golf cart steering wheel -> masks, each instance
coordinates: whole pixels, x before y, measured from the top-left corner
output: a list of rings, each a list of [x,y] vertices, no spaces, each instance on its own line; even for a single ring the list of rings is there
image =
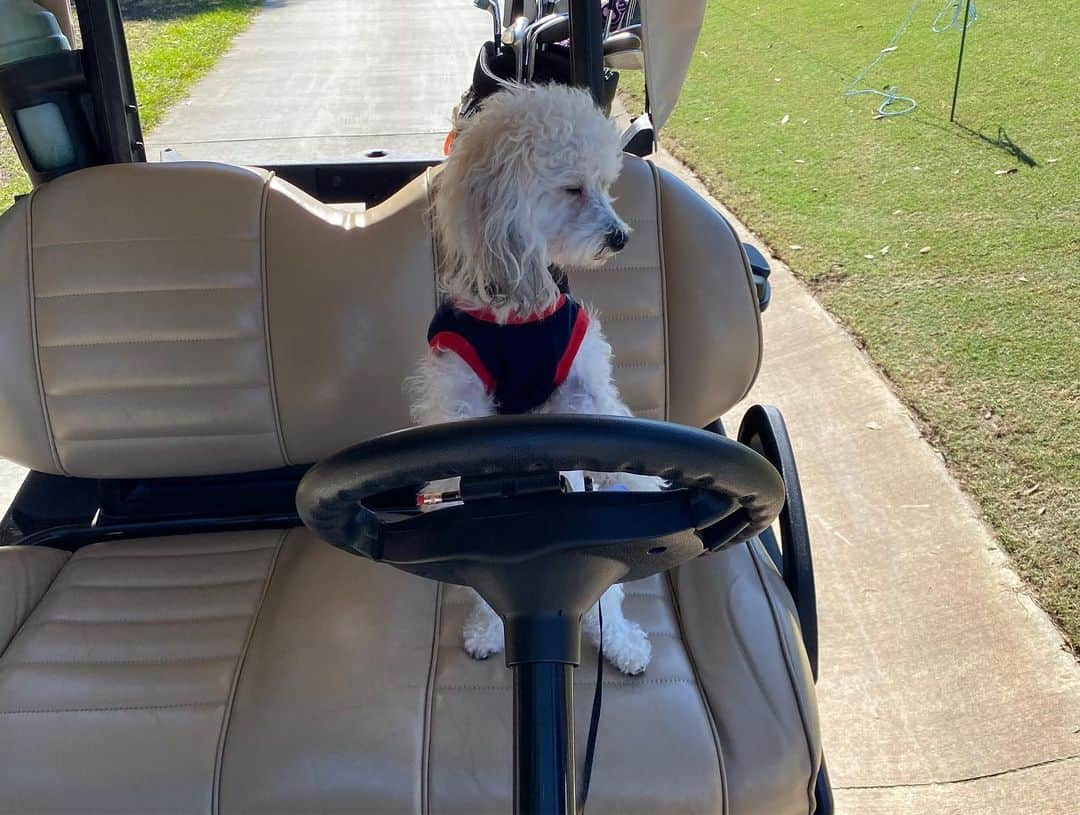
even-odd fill
[[[612,584],[665,571],[701,554],[749,538],[770,524],[785,503],[783,479],[766,459],[748,447],[719,435],[678,425],[629,418],[566,416],[505,416],[417,428],[384,435],[338,453],[312,468],[300,483],[296,501],[302,521],[319,536],[345,550],[420,576],[475,588],[504,621],[506,662],[514,672],[514,812],[527,815],[567,815],[576,811],[572,671],[580,662],[581,618]],[[666,480],[671,488],[650,492],[570,492],[560,472],[579,470],[654,476]],[[417,494],[425,483],[459,477],[461,486],[451,505],[425,512],[418,507]],[[595,697],[585,766],[589,768],[599,709],[599,694]]]
[[[748,447],[721,436],[670,423],[628,418],[584,416],[505,416],[414,428],[378,437],[335,454],[310,470],[300,484],[296,500],[302,521],[321,538],[343,549],[434,580],[476,586],[478,573],[498,564],[506,566],[571,554],[609,561],[615,582],[638,579],[668,569],[696,555],[748,539],[770,524],[783,506],[785,494],[783,480],[766,459]],[[655,492],[568,492],[559,472],[579,470],[656,476],[669,482],[670,488]],[[423,513],[417,509],[417,491],[424,483],[461,476],[460,504]]]

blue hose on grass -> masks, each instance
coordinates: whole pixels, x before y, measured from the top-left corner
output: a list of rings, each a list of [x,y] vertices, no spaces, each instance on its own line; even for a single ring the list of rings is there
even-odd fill
[[[842,96],[849,97],[864,95],[875,95],[883,98],[876,111],[877,118],[905,115],[915,110],[918,104],[913,98],[900,94],[897,88],[891,85],[882,90],[863,86],[864,80],[888,55],[898,49],[899,42],[922,3],[922,0],[914,0],[886,47],[881,50],[875,59],[860,72],[842,91]],[[964,28],[963,13],[967,0],[947,0],[946,4],[939,12],[930,29],[935,33],[943,33]],[[979,18],[974,2],[971,2],[967,29]],[[944,21],[951,11],[953,17],[946,25]]]

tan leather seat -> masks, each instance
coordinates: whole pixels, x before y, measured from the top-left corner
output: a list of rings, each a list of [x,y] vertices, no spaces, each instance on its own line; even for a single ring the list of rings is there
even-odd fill
[[[461,594],[351,557],[295,529],[104,542],[67,553],[39,547],[0,547],[0,812],[277,813],[495,813],[510,809],[510,674],[500,660],[472,661],[460,650]],[[265,173],[210,165],[99,167],[48,184],[0,218],[0,454],[42,471],[91,477],[133,477],[232,472],[312,461],[356,440],[406,424],[402,380],[423,348],[424,328],[434,306],[434,251],[425,219],[429,178],[422,178],[382,205],[360,216],[330,209]],[[628,611],[651,631],[655,658],[644,677],[628,678],[608,670],[590,813],[808,813],[819,755],[813,688],[792,604],[768,558],[757,543],[694,562],[672,574],[629,585]],[[631,406],[643,414],[702,425],[732,406],[752,384],[760,353],[760,330],[748,272],[728,225],[683,186],[645,162],[628,160],[618,204],[636,230],[631,245],[614,265],[575,278],[574,291],[597,306],[617,352],[619,382]],[[578,740],[584,738],[595,656],[589,653],[578,678]]]

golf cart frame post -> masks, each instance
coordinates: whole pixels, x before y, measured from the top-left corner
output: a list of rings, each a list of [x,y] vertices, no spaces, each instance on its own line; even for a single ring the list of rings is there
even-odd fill
[[[121,13],[118,0],[75,0],[75,4],[83,43],[84,64],[93,100],[99,134],[107,163],[144,162],[146,158],[141,126]]]

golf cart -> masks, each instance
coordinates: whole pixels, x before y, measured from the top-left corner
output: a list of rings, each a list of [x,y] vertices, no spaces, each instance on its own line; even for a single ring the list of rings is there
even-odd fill
[[[427,218],[438,160],[246,167],[189,161],[146,162],[117,0],[75,0],[83,48],[74,51],[65,2],[12,0],[23,28],[0,19],[0,110],[35,188],[0,217],[0,455],[31,469],[0,530],[0,812],[498,813],[691,813],[779,815],[833,811],[815,711],[817,636],[809,542],[791,446],[775,408],[751,407],[733,440],[718,420],[751,389],[762,355],[760,311],[768,303],[767,264],[748,254],[724,219],[685,184],[643,157],[678,95],[705,2],[643,2],[604,18],[599,0],[506,4],[477,62],[478,74],[498,84],[518,74],[587,86],[601,103],[612,98],[616,68],[644,64],[650,108],[627,135],[628,156],[614,195],[636,234],[626,249],[601,271],[571,273],[573,290],[600,310],[615,350],[618,385],[638,418],[508,416],[410,430],[402,380],[424,350],[439,255]],[[615,673],[580,643],[580,616],[614,582],[627,582],[627,614],[647,627],[655,649],[648,671],[634,678]],[[505,619],[506,659],[472,660],[460,645],[466,586],[475,587]],[[569,492],[560,473],[578,470],[656,475],[670,484],[660,492]],[[429,513],[416,507],[424,483],[458,477],[460,504]]]

